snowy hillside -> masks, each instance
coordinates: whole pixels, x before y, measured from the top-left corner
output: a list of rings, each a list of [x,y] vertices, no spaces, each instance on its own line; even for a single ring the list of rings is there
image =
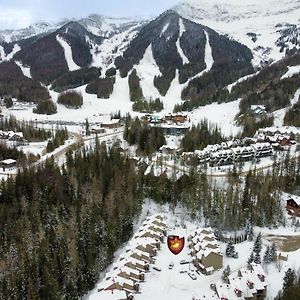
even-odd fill
[[[56,30],[68,22],[68,20],[64,20],[62,21],[57,23],[45,22],[40,22],[33,24],[28,27],[23,29],[11,30],[4,30],[0,31],[0,43],[3,42],[9,43],[28,38],[34,36],[47,33],[50,33]]]
[[[114,35],[125,31],[131,28],[144,23],[145,21],[140,18],[127,18],[123,17],[117,18],[106,16],[93,14],[89,16],[78,21],[84,27],[89,31],[95,35],[102,36],[108,38]]]
[[[255,0],[242,1],[234,0],[224,1],[226,0],[196,0],[189,0],[174,7],[174,10],[183,16],[196,22],[210,27],[219,32],[227,34],[250,48],[255,56],[253,61],[254,65],[258,65],[270,59],[277,60],[283,57],[285,53],[280,51],[280,47],[276,45],[278,40],[281,36],[280,29],[281,26],[287,26],[287,23],[294,24],[299,24],[300,6],[299,1],[294,0],[290,1],[268,0],[263,1]]]

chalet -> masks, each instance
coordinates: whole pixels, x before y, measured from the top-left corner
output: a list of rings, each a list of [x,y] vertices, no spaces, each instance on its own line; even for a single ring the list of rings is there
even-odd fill
[[[111,290],[104,290],[98,289],[98,292],[90,295],[89,298],[91,300],[133,300],[133,294],[128,293],[128,294],[123,290],[115,290],[117,289]]]
[[[93,134],[101,134],[105,133],[105,129],[100,127],[101,126],[92,126],[90,130],[90,133]]]
[[[198,270],[207,275],[211,274],[216,270],[222,269],[223,263],[223,256],[219,245],[215,238],[215,236],[211,228],[198,228],[195,233],[188,237],[189,245],[190,249],[191,249],[190,253],[193,258],[193,263]]]
[[[170,115],[166,115],[164,118],[165,121],[170,121],[176,123],[185,123],[188,119],[187,115],[181,114],[168,114]]]
[[[128,267],[133,269],[142,271],[144,272],[149,270],[149,263],[146,262],[142,260],[134,258],[135,257],[127,257],[129,258],[122,257],[120,260],[120,262],[124,263],[124,265]]]
[[[138,260],[147,262],[148,263],[152,262],[152,258],[151,258],[150,254],[144,253],[140,251],[136,250],[135,251],[134,250],[130,256]]]
[[[253,149],[257,158],[271,156],[273,153],[273,149],[270,143],[266,142],[264,143],[257,143],[251,146]]]
[[[250,270],[246,269],[242,269],[228,276],[228,283],[218,283],[214,285],[214,289],[220,299],[229,299],[227,300],[236,299],[243,299],[252,300],[263,299],[266,297],[267,289],[267,284],[265,280],[265,274],[261,266],[255,264],[251,264]]]
[[[286,201],[286,208],[289,214],[295,216],[300,217],[300,198],[294,197],[296,198],[291,198]]]
[[[265,114],[267,113],[266,108],[264,105],[251,105],[250,110],[250,114],[256,115],[260,115]]]
[[[135,282],[143,282],[145,279],[145,273],[141,271],[130,268],[124,265],[125,266],[118,267],[120,266],[115,267],[114,270],[106,275],[107,278],[110,277],[118,276],[126,279],[131,280]]]
[[[109,290],[111,291],[115,289],[119,290],[123,290],[131,293],[134,292],[139,292],[139,283],[137,282],[132,281],[134,280],[124,278],[119,276],[114,276],[116,277],[109,277],[107,281],[105,290]]]
[[[152,238],[156,240],[160,240],[164,237],[162,236],[164,235],[156,233],[152,231],[142,231],[140,237],[143,238],[148,238],[146,237]]]
[[[156,255],[157,255],[157,247],[150,244],[146,244],[144,245],[138,245],[136,249],[137,249],[144,252],[149,253],[152,257]]]
[[[194,261],[193,261],[195,266],[202,272],[206,274],[211,271],[213,272],[213,271],[221,269],[223,266],[223,256],[219,249],[208,249],[208,248],[204,250],[200,250],[196,255]]]
[[[104,121],[101,123],[101,127],[103,128],[114,129],[119,128],[121,126],[121,122],[120,119],[112,119],[109,121]]]
[[[12,159],[8,159],[0,161],[0,166],[3,170],[3,172],[12,170],[16,168],[17,162],[16,160]]]

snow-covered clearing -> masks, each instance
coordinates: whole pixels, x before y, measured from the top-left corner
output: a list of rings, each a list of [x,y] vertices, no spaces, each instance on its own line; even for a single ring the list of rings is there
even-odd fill
[[[159,76],[162,74],[161,73],[157,64],[153,56],[152,48],[152,44],[150,44],[146,50],[144,55],[142,59],[139,64],[135,66],[136,71],[137,69],[137,74],[141,80],[140,83],[143,93],[143,94],[146,99],[153,98],[153,99],[161,97],[157,89],[154,87],[153,82],[155,76]]]
[[[169,26],[169,23],[165,24],[165,25],[162,30],[160,36],[160,37],[164,35],[164,34],[167,30]]]
[[[274,126],[277,127],[282,127],[284,124],[284,118],[286,113],[292,106],[298,102],[300,95],[300,87],[296,92],[294,96],[291,100],[291,104],[289,107],[278,110],[273,112],[274,120]]]
[[[176,75],[172,82],[171,83],[170,87],[165,97],[161,97],[162,100],[164,104],[164,108],[163,113],[168,114],[166,113],[173,112],[174,107],[176,104],[180,104],[182,103],[181,96],[182,89],[184,88],[184,85],[180,85],[179,82],[179,72],[180,71],[176,70]]]
[[[287,78],[291,77],[296,74],[299,74],[300,72],[300,67],[299,65],[297,66],[290,66],[289,65],[288,70],[281,78],[281,80]]]
[[[93,59],[92,66],[99,67],[103,68],[103,74],[105,74],[105,70],[110,67],[114,67],[114,60],[117,56],[121,56],[126,48],[130,42],[136,36],[139,25],[134,26],[130,28],[130,29],[114,35],[114,36],[109,39],[104,40],[101,45],[93,45],[93,52],[92,50]]]
[[[0,60],[4,60],[6,55],[5,54],[3,46],[0,45]]]
[[[196,109],[190,113],[191,122],[196,125],[200,120],[206,119],[210,122],[217,125],[226,136],[233,136],[238,134],[242,129],[236,125],[234,120],[239,111],[239,107],[240,99],[232,102],[219,104],[218,103],[214,103]]]
[[[15,44],[11,52],[10,53],[6,55],[4,50],[3,46],[0,46],[0,59],[4,60],[2,61],[7,61],[11,60],[16,53],[21,50],[20,46],[17,44]]]
[[[186,30],[182,20],[180,17],[179,22],[179,34],[178,38],[176,42],[177,50],[179,54],[182,59],[183,63],[183,65],[189,63],[189,60],[184,53],[182,47],[181,49],[180,41],[181,37]]]
[[[210,44],[208,32],[204,31],[206,36],[206,41],[205,52],[205,56],[206,72],[207,72],[211,69],[214,62],[214,60],[212,54],[212,50]]]
[[[56,38],[60,45],[63,47],[65,55],[65,58],[67,62],[69,70],[72,71],[76,70],[80,68],[74,61],[73,59],[71,46],[62,38],[58,35],[57,34]]]
[[[23,73],[23,75],[29,78],[32,78],[31,75],[30,67],[28,67],[24,66],[21,62],[15,61],[15,62],[21,69]]]
[[[256,73],[248,75],[245,76],[239,79],[235,82],[231,84],[226,87],[227,88],[229,92],[231,92],[233,87],[238,84],[244,81],[245,81],[250,78],[253,77],[259,73],[260,72],[256,72]]]
[[[21,146],[17,147],[19,149],[17,150],[21,150],[26,154],[27,154],[31,153],[35,155],[39,155],[41,156],[43,155],[47,145],[47,141],[45,142],[38,142],[30,143],[30,144],[25,146]]]

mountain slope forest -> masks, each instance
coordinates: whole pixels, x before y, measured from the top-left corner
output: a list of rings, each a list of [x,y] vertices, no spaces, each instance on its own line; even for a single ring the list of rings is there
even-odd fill
[[[136,167],[134,161],[127,158],[116,143],[108,152],[104,144],[99,144],[96,140],[94,148],[79,150],[73,155],[69,153],[64,167],[60,170],[51,159],[38,169],[29,168],[18,174],[15,180],[10,179],[1,183],[0,208],[0,225],[2,229],[0,235],[0,266],[2,275],[0,279],[0,299],[74,299],[82,296],[94,286],[100,273],[112,262],[113,255],[120,245],[132,236],[134,219],[138,216],[145,196],[159,203],[168,203],[172,206],[180,204],[189,209],[192,218],[204,219],[207,224],[216,228],[227,230],[237,230],[252,226],[273,226],[284,225],[280,196],[281,190],[292,192],[300,183],[300,159],[294,160],[287,156],[283,165],[276,164],[272,173],[249,173],[243,187],[237,174],[233,171],[228,178],[228,184],[222,188],[211,185],[205,175],[196,173],[191,167],[190,176],[184,176],[176,181],[168,179],[165,175],[156,178],[151,174],[144,176],[144,166]]]

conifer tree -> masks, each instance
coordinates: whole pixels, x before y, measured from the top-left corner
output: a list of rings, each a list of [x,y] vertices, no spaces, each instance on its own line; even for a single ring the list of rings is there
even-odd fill
[[[222,274],[222,279],[224,282],[228,282],[228,278],[231,273],[231,270],[229,265],[227,265]]]
[[[235,249],[233,244],[230,240],[228,244],[227,243],[226,252],[226,256],[231,257],[233,257],[235,253]]]
[[[260,264],[261,262],[260,252],[256,252],[254,257],[254,261],[256,264]]]

